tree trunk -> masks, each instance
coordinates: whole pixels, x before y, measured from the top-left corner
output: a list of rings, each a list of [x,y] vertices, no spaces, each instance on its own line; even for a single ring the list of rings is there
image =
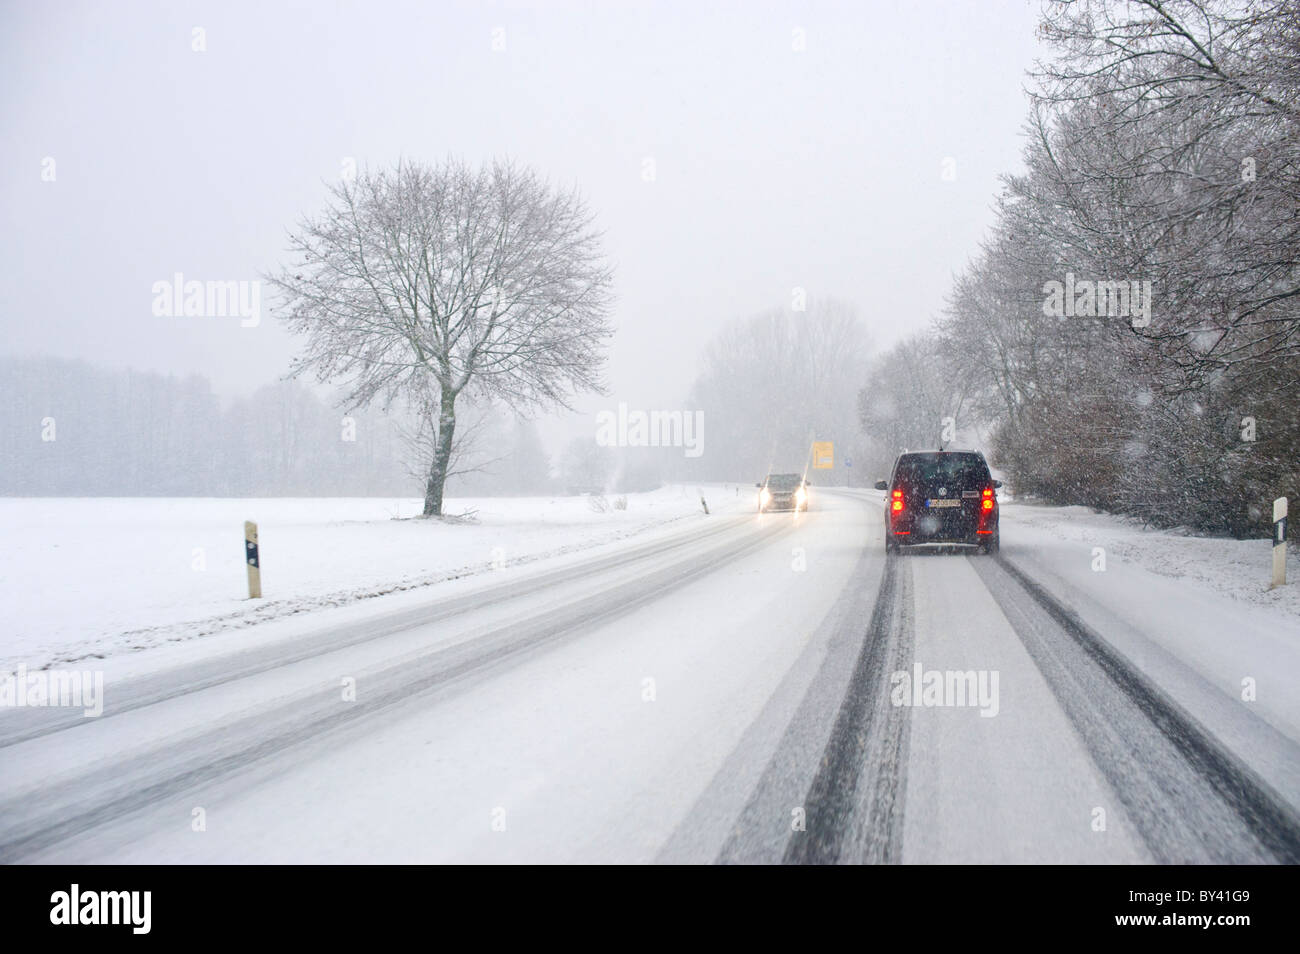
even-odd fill
[[[440,394],[440,409],[435,452],[426,485],[423,516],[440,516],[442,512],[444,486],[450,463],[455,422],[454,405],[456,394],[443,387]]]

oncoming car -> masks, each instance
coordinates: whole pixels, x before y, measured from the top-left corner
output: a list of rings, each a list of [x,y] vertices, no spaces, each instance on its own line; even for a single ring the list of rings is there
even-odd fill
[[[885,529],[885,547],[890,553],[904,546],[924,544],[952,544],[978,547],[985,553],[997,552],[1000,544],[999,513],[996,491],[1002,483],[993,479],[984,456],[976,451],[959,450],[947,451],[906,452],[896,459],[890,480],[876,482],[876,489],[886,490]]]
[[[769,474],[765,481],[755,485],[759,489],[758,512],[784,510],[799,511],[808,509],[808,481],[800,474]]]

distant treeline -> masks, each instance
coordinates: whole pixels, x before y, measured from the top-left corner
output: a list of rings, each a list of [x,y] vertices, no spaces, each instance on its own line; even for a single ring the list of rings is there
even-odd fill
[[[786,306],[729,322],[707,345],[685,406],[703,416],[696,456],[682,455],[676,471],[696,480],[757,482],[771,472],[802,472],[812,468],[813,442],[831,444],[832,466],[809,474],[819,484],[865,484],[875,479],[885,462],[873,459],[856,414],[857,391],[868,373],[871,341],[854,308],[846,302],[825,298],[808,300],[798,312]]]
[[[373,408],[345,413],[293,380],[264,387],[249,397],[223,401],[203,376],[171,376],[126,370],[107,370],[84,362],[45,357],[29,358],[0,357],[0,495],[20,496],[420,496],[422,481],[411,476],[413,452],[398,417]],[[492,459],[453,482],[452,490],[462,493],[538,493],[552,489],[549,460],[531,424],[498,416],[487,421],[501,430],[491,435]]]

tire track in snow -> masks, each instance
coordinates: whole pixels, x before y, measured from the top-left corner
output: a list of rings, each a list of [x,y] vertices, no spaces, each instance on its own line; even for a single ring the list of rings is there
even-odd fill
[[[912,650],[912,570],[910,562],[887,556],[885,572],[855,668],[817,772],[805,798],[806,830],[792,832],[782,860],[785,864],[900,863],[902,854],[902,827],[906,764],[906,743],[909,711],[890,704],[889,677],[894,670],[905,669]]]
[[[554,587],[600,573],[610,572],[719,537],[752,533],[750,522],[725,518],[718,523],[664,540],[642,544],[577,564],[493,585],[482,590],[388,613],[373,619],[343,624],[259,648],[227,654],[116,685],[106,699],[102,720],[192,693],[222,685],[387,637],[411,628],[458,617],[489,605],[525,598]],[[79,712],[53,708],[35,708],[13,713],[15,724],[0,726],[0,749],[25,741],[81,725],[84,721]]]
[[[1173,700],[1071,610],[1003,556],[973,560],[976,570],[1007,618],[1084,743],[1090,755],[1135,824],[1153,858],[1160,863],[1245,863],[1275,860],[1287,864],[1300,863],[1300,818],[1286,800],[1213,736],[1199,721]]]
[[[911,569],[905,562],[889,557],[872,603],[869,590],[851,593],[841,610],[828,654],[716,859],[717,864],[780,860],[784,863],[895,863],[901,860],[908,713],[889,705],[888,676],[894,669],[903,668],[912,644]],[[805,792],[801,804],[785,803],[796,773],[808,762],[803,756],[811,743],[821,748],[820,760],[807,767],[797,790]],[[826,692],[843,686],[842,697],[828,728]],[[852,582],[861,580],[879,555],[867,550]],[[792,809],[803,809],[804,830],[793,830]],[[850,643],[857,656],[835,651],[836,644]],[[842,672],[849,660],[855,660],[846,686]],[[774,832],[780,830],[784,840],[772,845]],[[862,630],[861,620],[869,616],[869,624]]]
[[[494,627],[474,639],[431,652],[415,660],[405,659],[365,676],[366,691],[357,702],[342,704],[334,684],[308,697],[289,700],[265,712],[247,715],[198,733],[164,743],[126,761],[62,780],[56,790],[29,792],[0,803],[0,865],[28,860],[51,846],[138,813],[162,801],[265,764],[293,749],[321,743],[327,734],[354,725],[419,697],[492,672],[498,666],[512,664],[655,600],[793,532],[795,524],[783,522],[747,532],[744,536],[677,561],[593,596],[585,595],[533,616]]]

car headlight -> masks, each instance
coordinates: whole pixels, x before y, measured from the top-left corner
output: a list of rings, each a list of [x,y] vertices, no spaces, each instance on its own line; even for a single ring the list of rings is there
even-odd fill
[[[767,488],[763,488],[760,495],[762,501],[765,503],[769,502],[771,499],[771,493]]]
[[[802,504],[806,501],[807,497],[807,493],[805,489],[799,488],[796,492],[796,498],[797,502]]]

